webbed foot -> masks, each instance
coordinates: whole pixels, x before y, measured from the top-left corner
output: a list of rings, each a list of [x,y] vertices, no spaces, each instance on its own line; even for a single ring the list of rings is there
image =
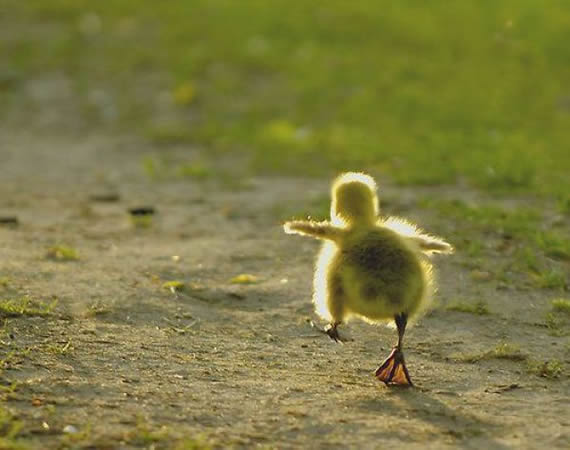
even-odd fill
[[[335,342],[343,344],[346,340],[340,336],[338,332],[337,325],[339,324],[328,324],[323,331],[325,333]]]
[[[397,347],[395,347],[387,358],[375,372],[376,377],[387,385],[412,386],[413,385],[406,367],[403,352]]]
[[[338,343],[343,344],[347,339],[342,338],[338,332],[337,325],[338,327],[339,323],[328,324],[324,329],[320,327],[312,321],[310,321],[310,325],[314,328],[320,332],[329,336],[329,338]]]

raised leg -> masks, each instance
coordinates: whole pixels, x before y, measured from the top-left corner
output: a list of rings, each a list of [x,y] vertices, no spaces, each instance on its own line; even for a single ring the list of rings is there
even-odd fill
[[[334,341],[338,343],[343,343],[344,341],[340,336],[337,328],[339,324],[340,326],[340,322],[335,322],[331,324],[330,324],[325,327],[324,332]]]
[[[311,326],[317,330],[329,336],[335,342],[343,344],[345,340],[339,335],[337,327],[342,323],[340,322],[334,322],[327,325],[324,329],[320,327],[311,321]]]
[[[330,273],[323,272],[327,278],[327,287],[328,294],[321,293],[318,297],[319,301],[316,301],[317,309],[323,309],[327,311],[327,317],[330,322],[323,330],[319,330],[325,333],[334,341],[338,343],[344,343],[345,340],[340,336],[337,327],[343,322],[344,312],[345,294],[342,281],[338,273]],[[324,301],[325,305],[321,305]]]
[[[388,385],[414,386],[412,382],[405,364],[404,356],[402,348],[403,346],[403,339],[407,322],[407,314],[400,314],[395,316],[395,320],[398,332],[398,342],[388,357],[380,366],[376,371],[375,374],[378,379]]]

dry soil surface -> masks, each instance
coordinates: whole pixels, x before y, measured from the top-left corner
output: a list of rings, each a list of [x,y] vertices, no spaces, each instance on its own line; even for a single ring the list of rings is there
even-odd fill
[[[58,301],[49,315],[6,318],[1,338],[3,409],[22,425],[12,441],[38,448],[196,447],[209,445],[218,448],[570,448],[569,382],[566,375],[551,380],[528,372],[526,360],[483,359],[474,363],[462,362],[458,355],[482,353],[504,342],[517,344],[523,353],[539,360],[555,359],[568,363],[568,338],[549,335],[541,323],[553,293],[473,279],[462,254],[435,258],[439,282],[435,309],[407,332],[406,357],[416,389],[387,388],[372,375],[395,341],[395,330],[353,322],[341,330],[352,340],[339,346],[310,326],[315,317],[310,304],[312,268],[319,243],[282,233],[281,214],[327,194],[329,180],[267,178],[191,181],[174,177],[152,180],[141,168],[142,157],[158,152],[135,140],[86,136],[66,139],[2,131],[0,138],[0,216],[18,215],[19,227],[0,227],[0,295],[2,300],[25,296],[47,303]],[[438,235],[459,227],[414,206],[415,190],[383,184],[379,179],[387,211],[407,215]],[[485,298],[493,314],[481,316],[445,310],[444,305],[457,298]],[[157,211],[149,227],[134,227],[126,209],[151,204]],[[45,257],[49,248],[63,243],[79,251],[78,261],[59,261]],[[478,194],[433,188],[421,194],[470,196]],[[253,274],[257,282],[237,285],[229,280],[240,274]],[[163,287],[164,282],[183,281],[187,288],[178,292]],[[101,202],[90,197],[118,193],[117,201]]]

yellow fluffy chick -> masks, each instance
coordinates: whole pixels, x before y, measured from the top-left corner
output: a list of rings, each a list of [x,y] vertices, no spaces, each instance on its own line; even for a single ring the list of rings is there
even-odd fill
[[[432,253],[452,253],[453,247],[442,239],[425,234],[418,228],[402,219],[380,217],[375,181],[369,176],[361,173],[348,172],[338,177],[332,185],[331,222],[291,221],[284,224],[285,232],[313,237],[324,241],[317,261],[314,279],[314,301],[316,312],[329,323],[325,331],[334,341],[341,341],[336,327],[354,317],[358,317],[370,323],[395,322],[398,332],[398,342],[389,356],[376,371],[377,378],[387,384],[413,385],[407,370],[402,349],[404,332],[408,321],[417,318],[429,303],[433,289],[431,265],[426,256]]]

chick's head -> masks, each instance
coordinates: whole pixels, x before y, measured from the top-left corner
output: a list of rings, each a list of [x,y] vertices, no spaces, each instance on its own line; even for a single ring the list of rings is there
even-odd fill
[[[376,193],[376,185],[373,179],[369,176],[361,173],[349,172],[338,177],[335,181],[332,188],[331,218],[333,222],[338,225],[371,225],[376,222],[378,214],[378,199]]]

